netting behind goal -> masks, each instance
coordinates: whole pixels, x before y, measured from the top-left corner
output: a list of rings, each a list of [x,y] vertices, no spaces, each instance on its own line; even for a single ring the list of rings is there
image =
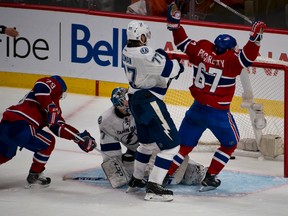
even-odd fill
[[[241,75],[237,77],[235,95],[231,104],[231,109],[239,130],[241,138],[241,143],[254,141],[259,148],[259,143],[262,137],[266,135],[272,135],[278,139],[283,139],[283,153],[282,157],[285,167],[284,176],[288,177],[287,145],[285,134],[287,139],[285,111],[287,108],[287,88],[285,85],[288,75],[288,70],[287,63],[270,59],[265,59],[259,57],[253,65],[246,70],[246,78]],[[177,127],[179,128],[186,111],[194,101],[188,89],[192,82],[192,65],[189,63],[185,54],[177,53],[170,53],[170,57],[184,60],[185,70],[178,80],[173,80],[165,98],[170,113]],[[197,147],[194,149],[197,151],[214,151],[218,146],[219,142],[209,130],[206,130],[202,136]],[[264,116],[267,122],[266,127],[262,129],[255,129],[255,118],[261,119]],[[250,154],[258,156],[262,152],[256,151]],[[250,82],[244,82],[247,77]],[[247,93],[249,99],[247,104]]]

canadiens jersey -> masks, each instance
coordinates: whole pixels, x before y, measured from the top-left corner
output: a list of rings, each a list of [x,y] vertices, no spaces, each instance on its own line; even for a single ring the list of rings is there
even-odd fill
[[[58,107],[59,111],[57,118],[58,118],[58,123],[54,125],[50,126],[51,131],[56,135],[63,138],[69,139],[73,139],[75,137],[63,129],[63,125],[68,128],[75,133],[78,133],[79,131],[73,127],[65,123],[64,119],[62,117],[62,112],[60,107],[59,102],[62,92],[61,85],[53,78],[49,77],[45,77],[36,81],[32,90],[27,94],[15,105],[13,105],[6,109],[3,115],[2,121],[7,121],[11,122],[18,121],[26,121],[35,128],[41,129],[48,126],[47,121],[47,108],[49,104],[54,103]]]
[[[98,119],[98,123],[100,131],[100,140],[101,150],[110,156],[114,156],[116,154],[121,154],[121,147],[120,143],[129,149],[135,152],[138,146],[139,146],[137,134],[136,127],[134,119],[131,115],[123,117],[123,118],[116,115],[114,106],[112,106],[101,115]]]
[[[170,78],[173,78],[179,74],[180,68],[179,63],[175,60],[170,60],[160,53],[148,46],[134,47],[127,47],[127,46],[123,49],[122,56],[122,60],[125,67],[125,73],[127,78],[129,82],[129,88],[128,93],[133,94],[133,93],[142,89],[148,89],[149,91],[160,99],[163,99],[169,85],[166,85],[170,82]]]
[[[178,49],[184,52],[189,56],[189,60],[193,65],[193,83],[190,89],[191,94],[194,98],[196,100],[202,104],[210,106],[219,109],[229,109],[235,91],[236,83],[236,77],[241,73],[243,68],[251,66],[258,55],[259,49],[260,47],[254,43],[249,41],[247,43],[243,48],[243,49],[237,52],[233,50],[229,50],[220,55],[216,55],[214,45],[213,43],[207,40],[194,41],[188,38],[182,26],[177,30],[173,32],[174,42]]]

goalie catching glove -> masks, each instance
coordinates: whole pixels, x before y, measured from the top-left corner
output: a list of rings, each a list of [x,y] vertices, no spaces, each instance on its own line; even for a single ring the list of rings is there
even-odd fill
[[[181,13],[177,6],[173,1],[168,7],[167,18],[167,29],[171,31],[179,29],[180,25]]]
[[[254,21],[250,34],[250,41],[257,43],[260,43],[261,39],[262,41],[264,29],[266,28],[266,24],[264,22],[260,21],[256,21],[255,23]]]
[[[85,130],[84,132],[80,133],[79,132],[75,138],[74,137],[74,142],[78,144],[81,149],[86,152],[90,152],[91,151],[95,148],[96,148],[97,144],[95,140],[90,134],[90,133]]]

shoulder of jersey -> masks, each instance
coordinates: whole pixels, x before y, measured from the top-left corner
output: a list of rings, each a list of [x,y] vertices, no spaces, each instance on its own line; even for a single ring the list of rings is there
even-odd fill
[[[143,55],[152,53],[153,51],[154,53],[154,49],[148,46],[140,46],[142,47],[137,47],[131,48],[129,52],[132,53],[130,52],[136,53],[143,54]]]
[[[98,121],[98,123],[99,125],[106,122],[108,120],[106,119],[111,119],[112,116],[112,119],[115,114],[114,112],[114,108],[112,105],[110,108],[105,111],[105,112],[100,115],[102,116],[99,116]]]
[[[143,46],[139,48],[141,49],[139,50],[141,54],[148,54],[154,51],[151,47],[147,46]]]

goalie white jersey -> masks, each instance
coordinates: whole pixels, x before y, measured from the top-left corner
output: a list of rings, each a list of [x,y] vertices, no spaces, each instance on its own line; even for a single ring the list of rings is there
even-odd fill
[[[109,158],[106,156],[112,157],[117,156],[121,157],[122,153],[121,147],[120,143],[124,145],[128,149],[135,152],[138,146],[138,140],[136,128],[134,119],[132,115],[128,115],[122,118],[116,115],[115,110],[117,109],[113,106],[107,110],[98,118],[98,122],[100,131],[100,141],[101,151],[106,154],[102,154],[104,161]]]
[[[141,89],[147,89],[156,96],[160,99],[162,99],[166,92],[171,78],[175,78],[179,73],[180,69],[179,63],[175,60],[169,60],[167,55],[164,50],[155,50],[148,46],[134,47],[128,47],[126,46],[123,50],[122,58],[125,69],[126,76],[129,82],[130,87],[128,93],[134,94],[137,91]]]

